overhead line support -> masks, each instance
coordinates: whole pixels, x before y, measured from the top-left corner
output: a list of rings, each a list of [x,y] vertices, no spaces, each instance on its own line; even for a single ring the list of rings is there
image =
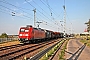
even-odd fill
[[[34,27],[36,27],[36,8],[32,11],[34,11]]]

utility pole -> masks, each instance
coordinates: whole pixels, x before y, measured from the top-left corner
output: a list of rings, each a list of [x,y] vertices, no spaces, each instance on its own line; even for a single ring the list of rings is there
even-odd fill
[[[72,22],[71,24],[71,35],[72,33]]]
[[[64,1],[64,6],[63,4],[64,12],[64,37],[66,37],[66,11],[65,4],[65,0]]]
[[[36,27],[36,8],[32,11],[34,11],[34,27]]]

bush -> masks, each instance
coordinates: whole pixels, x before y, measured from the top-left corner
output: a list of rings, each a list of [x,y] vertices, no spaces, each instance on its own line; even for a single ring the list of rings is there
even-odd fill
[[[8,35],[6,33],[2,33],[0,37],[1,38],[8,38]]]

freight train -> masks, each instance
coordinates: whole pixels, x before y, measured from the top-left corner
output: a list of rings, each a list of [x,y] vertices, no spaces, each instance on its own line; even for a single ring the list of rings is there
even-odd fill
[[[63,33],[58,32],[54,32],[49,30],[39,28],[35,28],[30,25],[25,26],[27,27],[21,27],[19,31],[19,40],[21,43],[32,42],[36,42],[40,40],[43,41],[52,39],[61,38],[63,37]]]

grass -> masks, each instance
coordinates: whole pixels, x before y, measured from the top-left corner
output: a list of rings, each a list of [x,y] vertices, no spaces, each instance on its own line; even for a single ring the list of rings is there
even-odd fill
[[[65,52],[66,51],[62,50],[59,55],[59,60],[66,60],[62,57],[64,57]]]
[[[80,42],[85,43],[86,43],[86,45],[90,47],[90,38],[89,40],[83,39],[85,40],[80,40]]]
[[[90,36],[82,36],[80,37],[84,39],[80,40],[80,42],[85,43],[86,43],[86,45],[90,47]]]
[[[65,50],[67,46],[68,40],[67,40],[64,46],[59,54],[59,60],[65,60],[64,55],[65,57]]]

